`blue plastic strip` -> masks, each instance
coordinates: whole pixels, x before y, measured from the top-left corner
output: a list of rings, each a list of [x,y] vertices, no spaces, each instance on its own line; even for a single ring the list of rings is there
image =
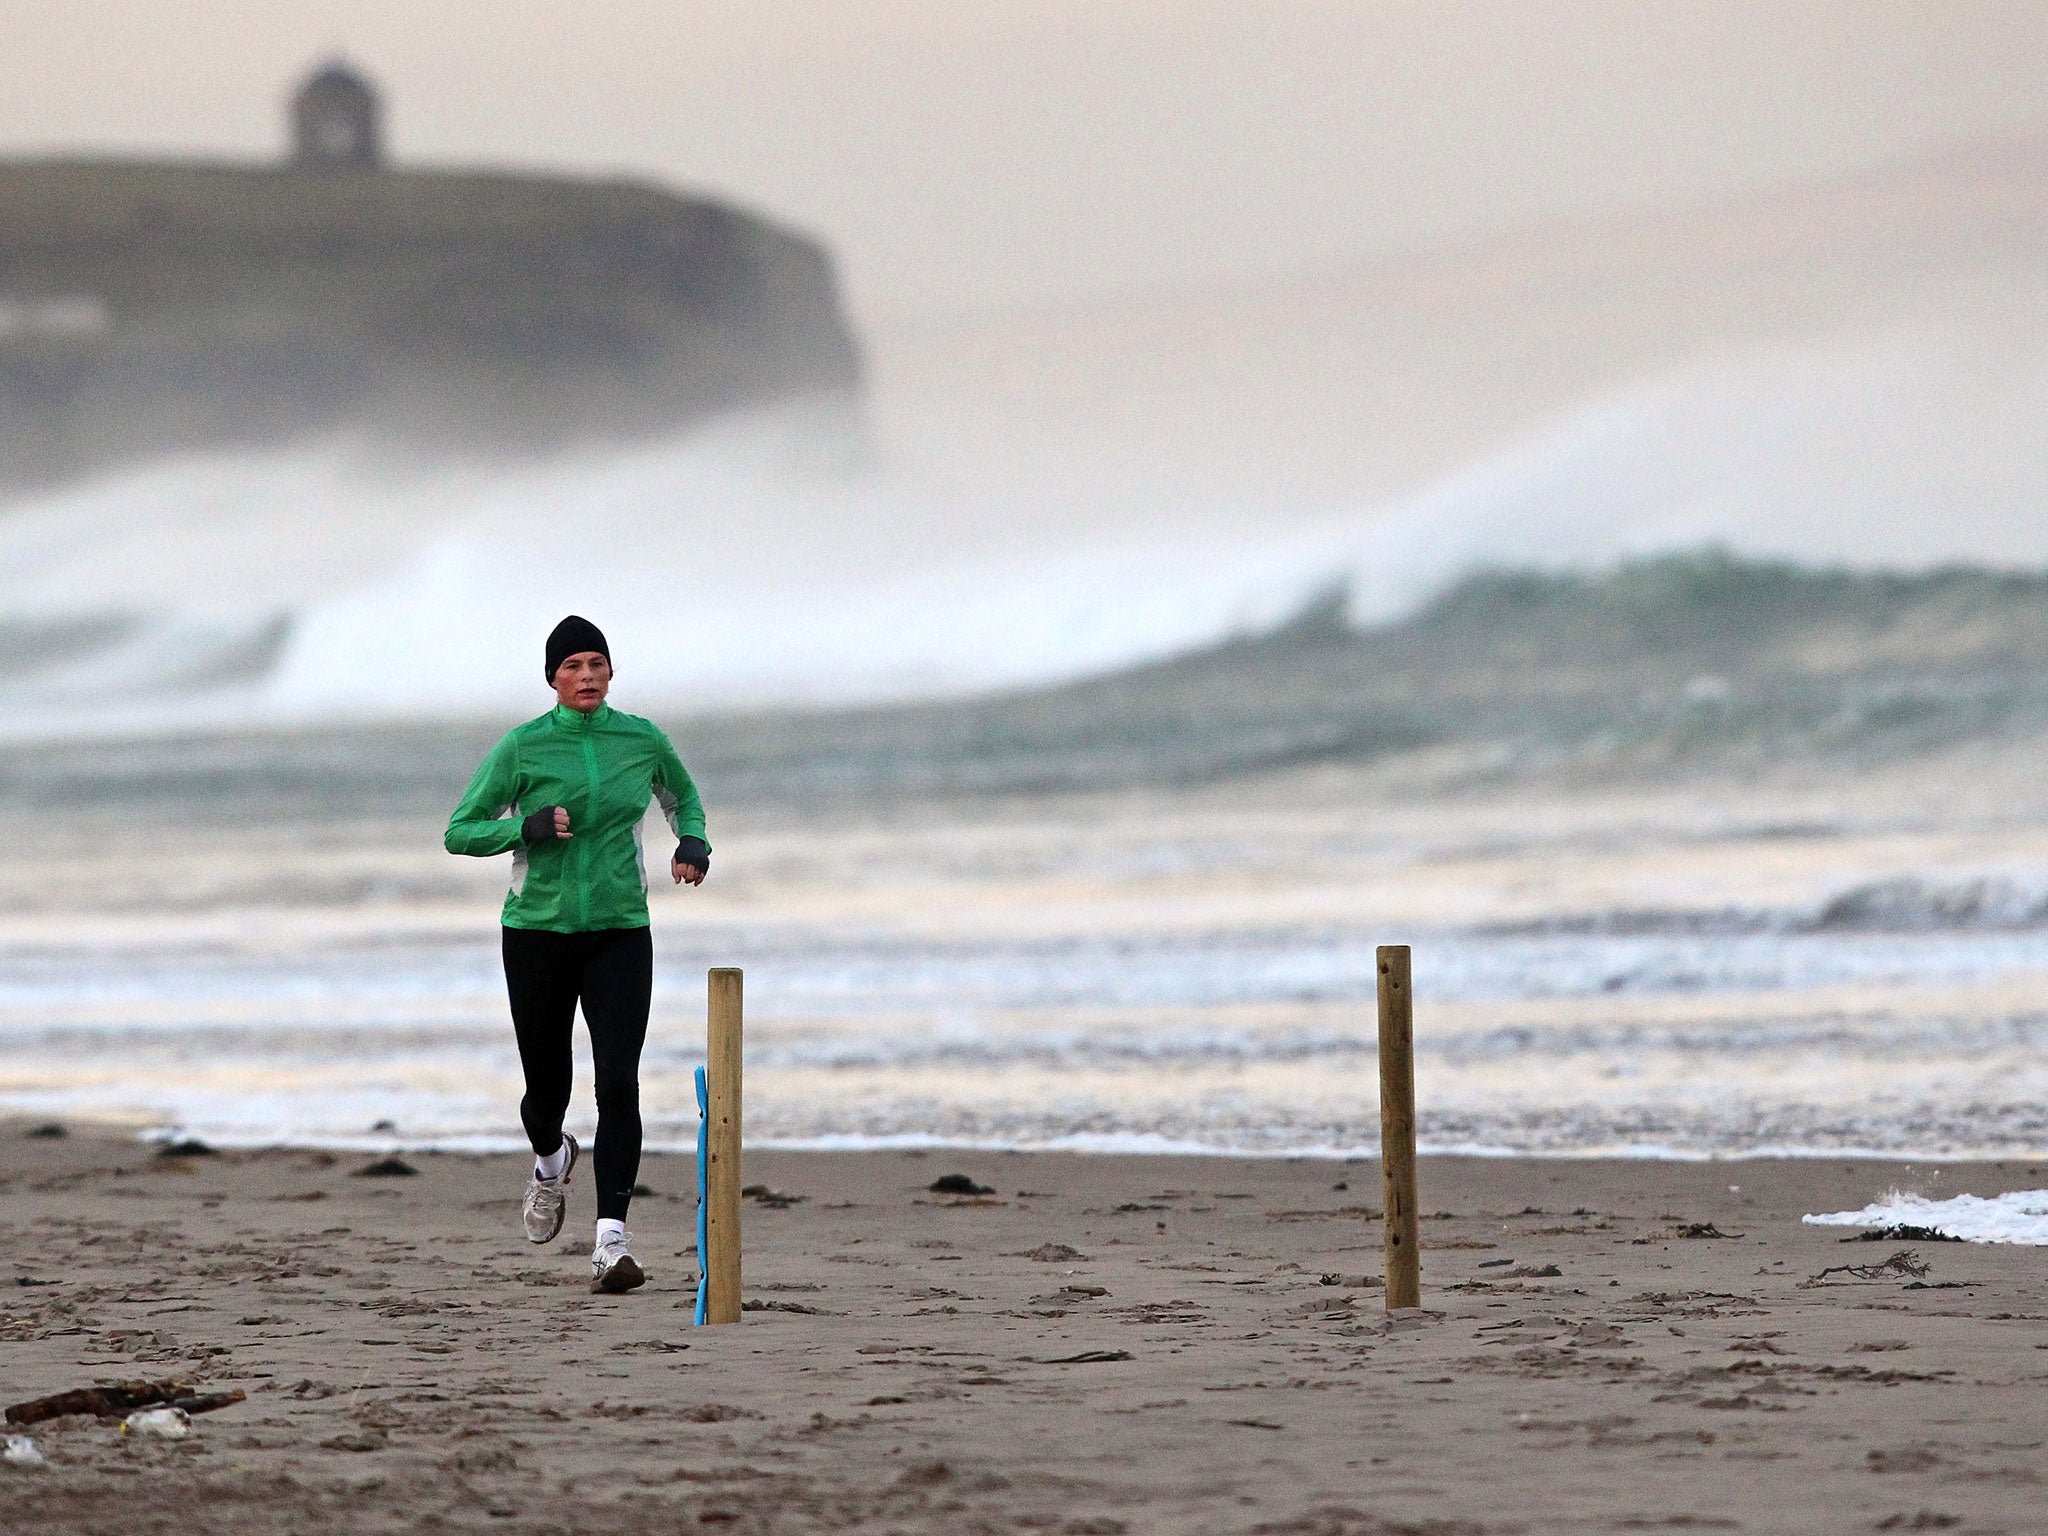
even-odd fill
[[[698,1200],[696,1230],[699,1277],[695,1302],[694,1325],[705,1325],[707,1320],[708,1288],[708,1200],[707,1177],[708,1153],[708,1093],[705,1067],[699,1065],[694,1074],[696,1096],[700,1117],[696,1151],[697,1185]]]

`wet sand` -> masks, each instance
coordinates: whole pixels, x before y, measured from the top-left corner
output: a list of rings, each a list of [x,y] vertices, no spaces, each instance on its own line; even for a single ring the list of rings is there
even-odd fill
[[[137,1143],[89,1134],[34,1140],[0,1124],[0,1359],[7,1402],[114,1377],[176,1377],[250,1393],[179,1441],[139,1440],[85,1418],[38,1427],[46,1467],[0,1467],[5,1529],[46,1532],[503,1531],[1288,1533],[1292,1536],[1722,1529],[1768,1532],[2048,1530],[2048,1250],[1852,1240],[1798,1223],[1801,1213],[1857,1207],[1895,1184],[1946,1194],[2042,1186],[2048,1169],[2027,1164],[1902,1165],[1826,1160],[1677,1163],[1430,1159],[1423,1169],[1425,1311],[1389,1320],[1382,1306],[1375,1164],[1013,1153],[750,1153],[747,1178],[793,1198],[747,1205],[747,1314],[739,1327],[692,1329],[688,1159],[651,1157],[633,1223],[652,1284],[623,1299],[587,1294],[588,1181],[581,1181],[562,1242],[535,1250],[517,1234],[518,1158],[409,1154],[417,1177],[359,1177],[365,1156],[285,1151],[164,1159]],[[1905,1249],[1930,1267],[1924,1278],[1810,1277]],[[951,1199],[927,1187],[953,1171],[994,1186],[991,1196]]]

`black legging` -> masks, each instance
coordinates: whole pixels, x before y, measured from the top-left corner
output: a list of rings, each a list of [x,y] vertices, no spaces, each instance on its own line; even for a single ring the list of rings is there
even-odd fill
[[[593,1155],[597,1218],[625,1220],[637,1176],[642,1144],[638,1076],[651,999],[651,939],[646,927],[569,934],[504,927],[503,957],[512,1017],[526,1085],[520,1116],[537,1158],[558,1151],[571,1094],[573,1021],[579,999],[591,1040],[598,1119]]]

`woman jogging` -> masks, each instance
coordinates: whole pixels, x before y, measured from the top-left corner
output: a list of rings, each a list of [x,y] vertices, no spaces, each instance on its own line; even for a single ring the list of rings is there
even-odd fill
[[[591,1041],[598,1117],[593,1156],[597,1195],[592,1291],[621,1294],[645,1282],[624,1227],[642,1153],[637,1069],[649,1018],[652,955],[639,829],[651,797],[660,804],[678,843],[669,868],[676,883],[703,884],[710,853],[698,792],[666,736],[650,722],[607,706],[612,667],[606,638],[591,622],[572,614],[546,640],[545,674],[559,701],[551,711],[510,731],[486,757],[451,819],[444,840],[448,852],[476,856],[513,853],[513,875],[502,918],[503,963],[525,1086],[520,1115],[537,1161],[522,1204],[525,1234],[533,1243],[550,1243],[561,1230],[579,1143],[562,1129],[571,1094],[573,1020],[580,1001]]]

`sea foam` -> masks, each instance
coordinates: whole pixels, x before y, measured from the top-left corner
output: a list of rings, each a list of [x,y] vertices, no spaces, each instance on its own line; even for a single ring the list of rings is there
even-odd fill
[[[1988,1198],[1967,1194],[1940,1200],[1896,1192],[1857,1211],[1803,1216],[1804,1223],[1815,1225],[1878,1228],[1900,1225],[1926,1228],[1969,1242],[2048,1246],[2048,1189],[2009,1192]]]

